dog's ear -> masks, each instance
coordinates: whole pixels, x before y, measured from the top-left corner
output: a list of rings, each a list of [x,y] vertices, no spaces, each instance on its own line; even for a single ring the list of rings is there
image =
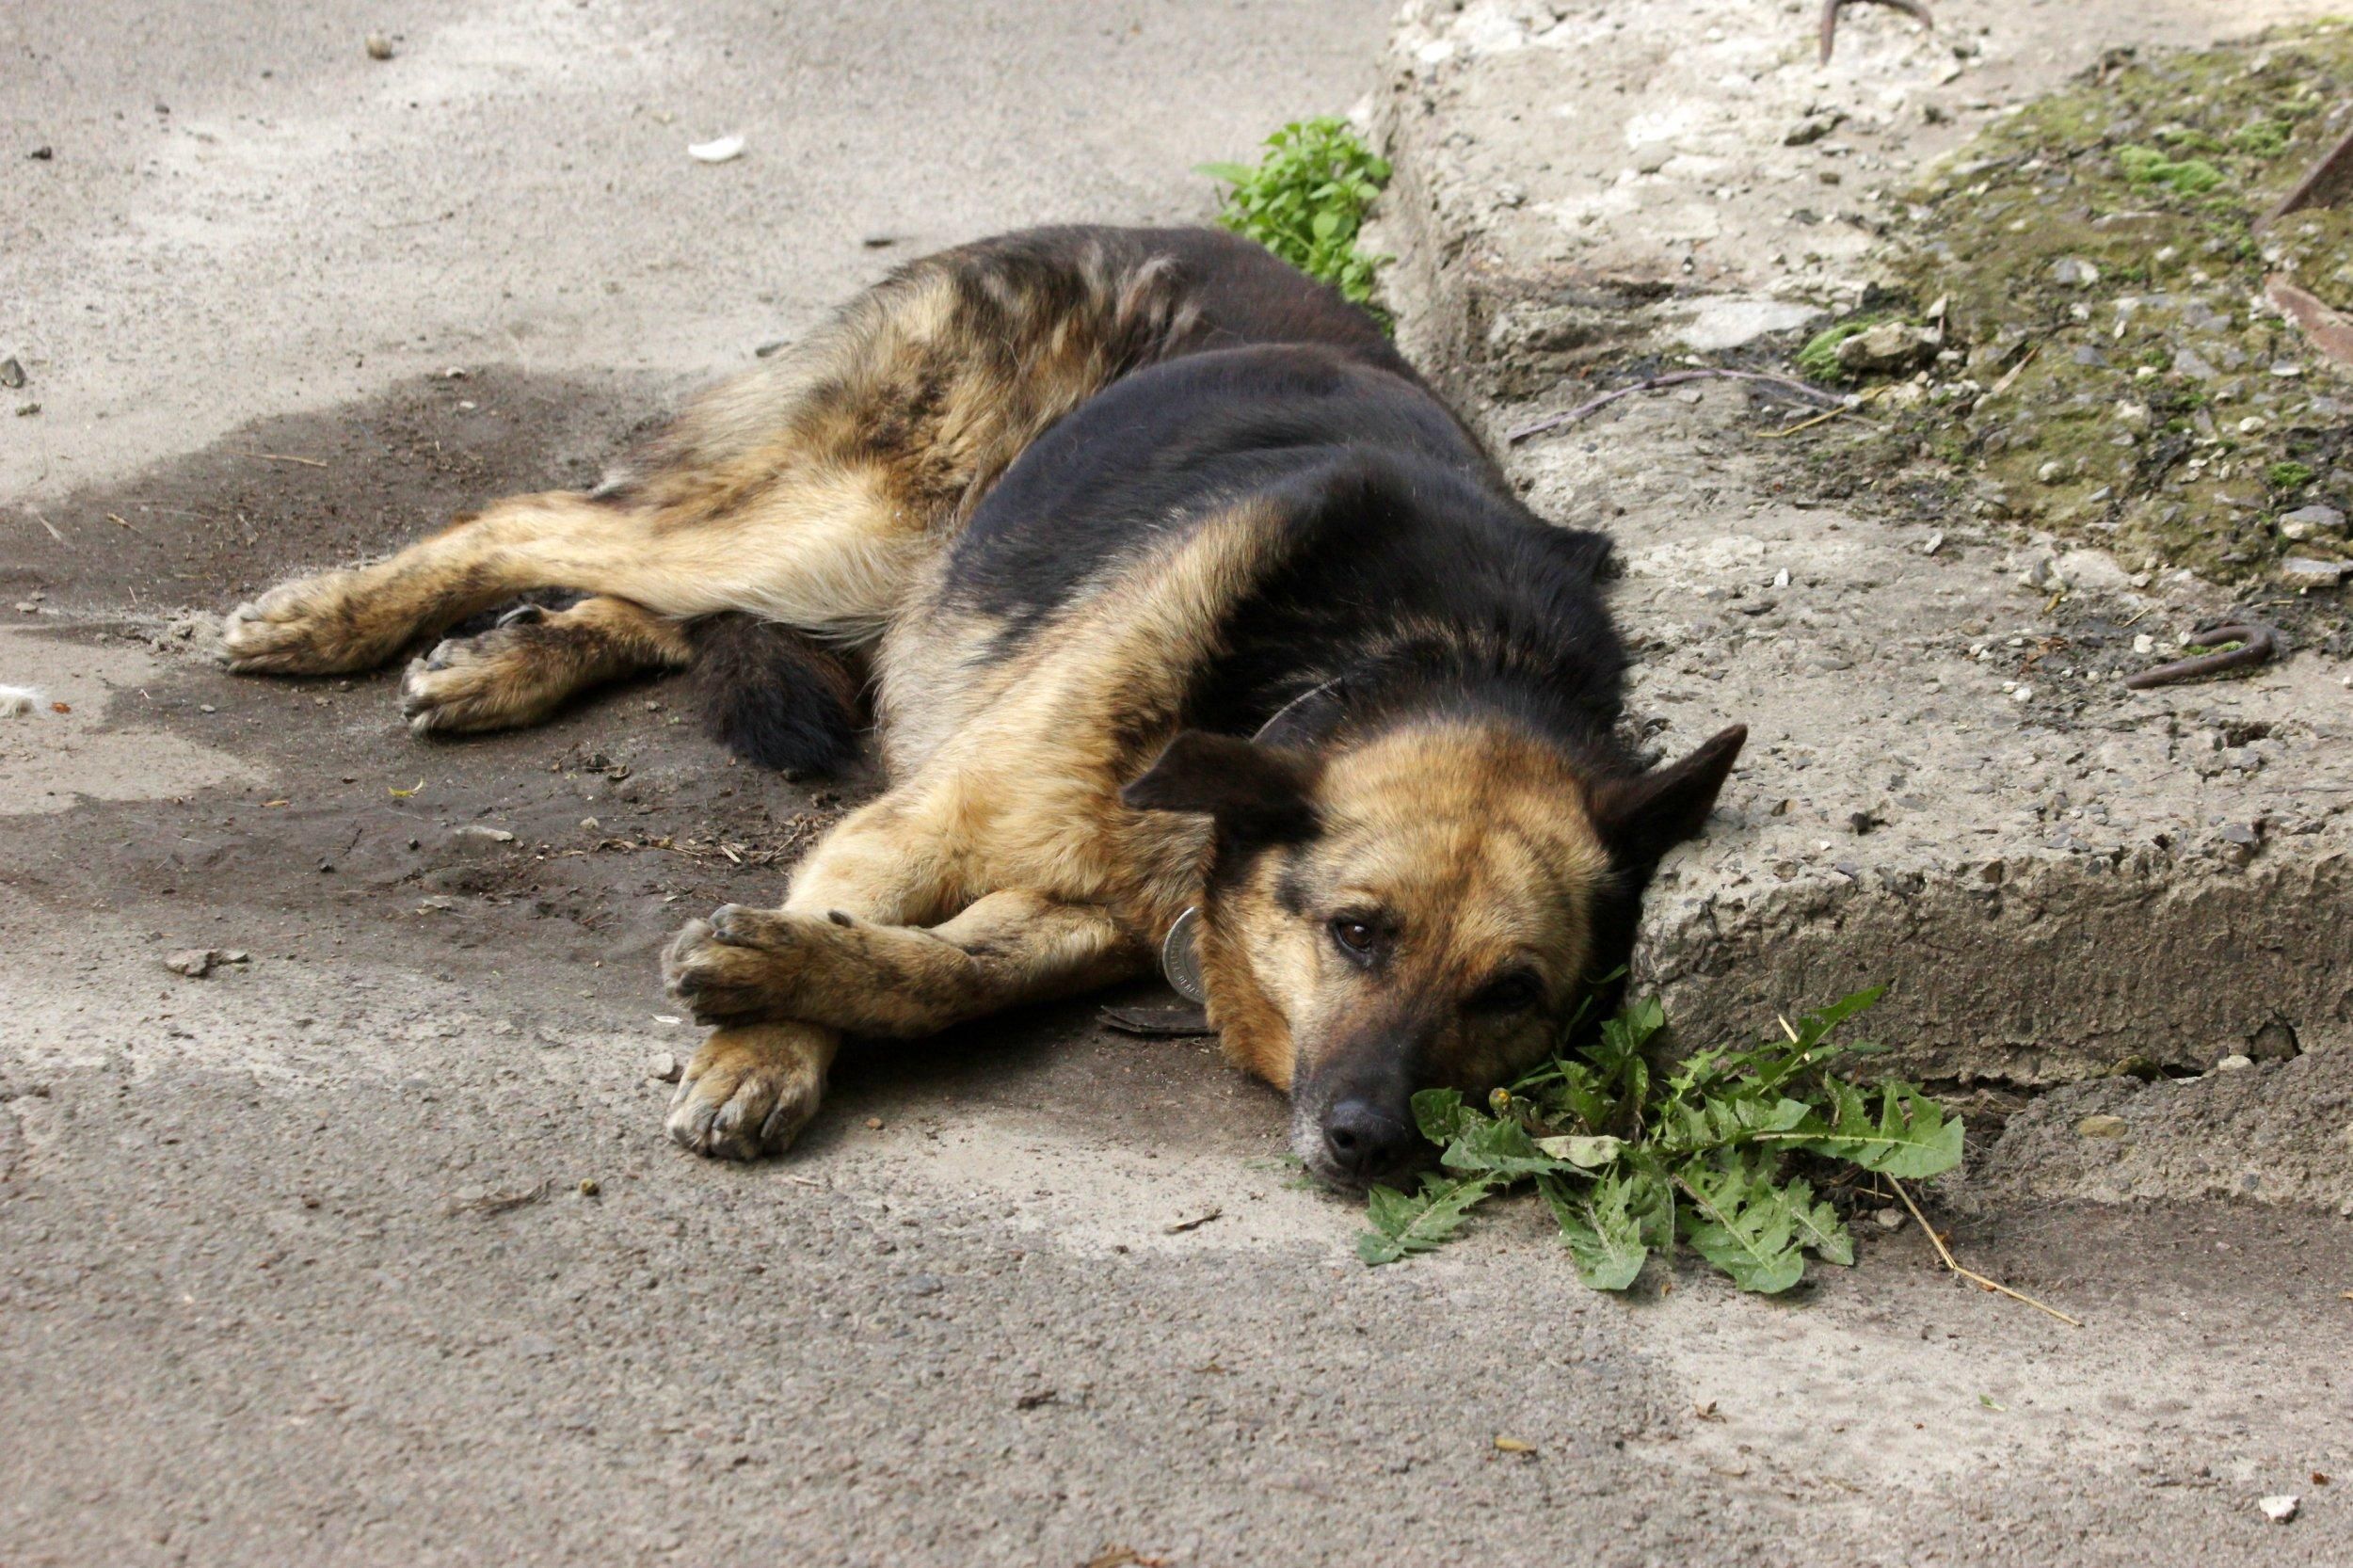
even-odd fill
[[[1595,824],[1618,867],[1646,879],[1669,849],[1700,832],[1747,737],[1746,727],[1737,725],[1721,731],[1680,760],[1630,779],[1612,780],[1595,788],[1590,803]]]
[[[1215,819],[1222,842],[1256,843],[1312,836],[1316,817],[1309,792],[1313,782],[1310,766],[1297,756],[1239,737],[1186,729],[1171,741],[1150,768],[1122,791],[1122,802],[1131,808],[1205,814]]]

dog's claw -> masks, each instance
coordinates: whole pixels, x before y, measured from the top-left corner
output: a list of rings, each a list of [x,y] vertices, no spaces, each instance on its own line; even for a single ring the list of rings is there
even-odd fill
[[[689,920],[663,954],[662,970],[665,989],[705,1024],[784,1013],[802,954],[793,928],[794,916],[731,904],[715,910],[708,920]]]
[[[757,1027],[715,1032],[699,1049],[671,1100],[665,1127],[673,1140],[691,1151],[711,1157],[744,1160],[784,1152],[814,1114],[824,1094],[824,1067],[790,1040]]]
[[[472,637],[442,639],[422,656],[411,661],[403,675],[400,700],[402,711],[414,733],[470,732],[521,727],[546,716],[562,697],[562,686],[549,684],[522,631],[494,629]]]
[[[394,623],[373,627],[351,616],[353,573],[335,572],[279,585],[231,611],[224,618],[221,634],[223,661],[231,671],[241,674],[308,675],[350,672],[373,667],[392,656],[407,639],[407,628]]]

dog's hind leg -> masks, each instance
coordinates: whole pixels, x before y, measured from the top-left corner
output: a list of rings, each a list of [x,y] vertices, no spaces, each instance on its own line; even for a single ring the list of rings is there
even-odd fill
[[[660,616],[695,616],[739,609],[844,645],[872,641],[972,505],[1035,435],[1126,370],[1154,358],[1195,321],[1173,262],[1165,257],[1115,254],[1099,236],[1016,236],[920,261],[860,297],[798,347],[698,398],[599,493],[554,491],[511,497],[380,562],[285,584],[230,613],[222,633],[229,666],[246,674],[347,673],[382,664],[408,643],[538,587],[618,596]]]
[[[678,601],[680,584],[665,581],[657,553],[646,547],[653,531],[643,514],[578,493],[558,491],[510,497],[378,562],[287,583],[230,612],[221,633],[230,668],[244,674],[324,674],[369,669],[386,662],[409,642],[534,589],[563,586],[591,593],[616,593],[661,614],[693,614],[724,605]]]
[[[402,707],[412,730],[420,734],[521,728],[540,722],[569,697],[590,687],[647,670],[683,668],[696,657],[694,642],[684,624],[617,597],[594,596],[554,612],[525,604],[479,635],[444,641],[409,665],[402,682]]]
[[[863,923],[845,912],[760,911],[731,904],[684,928],[664,955],[664,975],[670,991],[706,1021],[750,1016],[789,1017],[859,1034],[904,1038],[924,1035],[1004,1008],[1095,989],[1142,970],[1147,959],[1146,944],[1107,910],[1022,890],[987,894],[947,921],[930,928]]]

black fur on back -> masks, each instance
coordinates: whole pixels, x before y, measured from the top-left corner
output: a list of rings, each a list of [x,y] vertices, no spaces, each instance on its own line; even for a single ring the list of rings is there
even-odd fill
[[[1140,371],[1114,384],[1040,438],[984,502],[949,557],[947,595],[998,619],[1010,645],[1143,553],[1245,497],[1268,501],[1281,520],[1277,564],[1230,607],[1218,649],[1192,680],[1181,722],[1213,731],[1247,736],[1303,693],[1318,696],[1284,720],[1291,744],[1379,727],[1407,715],[1461,711],[1501,713],[1573,753],[1595,776],[1641,771],[1615,738],[1625,660],[1598,581],[1610,551],[1607,536],[1548,525],[1518,502],[1481,446],[1426,388],[1335,344],[1279,344],[1205,352]]]
[[[724,614],[698,620],[690,630],[697,652],[691,675],[705,728],[712,739],[746,761],[792,776],[841,773],[857,758],[859,732],[865,724],[859,680],[840,656],[796,630],[745,614]]]

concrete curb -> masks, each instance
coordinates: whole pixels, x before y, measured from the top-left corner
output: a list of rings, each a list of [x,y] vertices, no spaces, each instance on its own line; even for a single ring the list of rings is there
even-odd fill
[[[1879,496],[1824,499],[1755,432],[1745,388],[1713,380],[1622,400],[1573,427],[1510,449],[1507,466],[1542,514],[1613,532],[1627,573],[1616,601],[1641,659],[1631,708],[1659,746],[1678,752],[1735,718],[1754,736],[1707,841],[1670,861],[1647,913],[1638,981],[1660,992],[1687,1038],[1744,1039],[1773,1016],[1885,982],[1870,1032],[1899,1045],[1897,1066],[1936,1079],[2032,1089],[2098,1078],[2133,1058],[2173,1072],[2204,1072],[2225,1056],[2353,1051],[2353,701],[2344,663],[2303,650],[2249,679],[2127,694],[2120,676],[2155,662],[2228,598],[2187,576],[2136,575],[2097,551],[2056,556],[1983,498],[1965,516],[1919,515]],[[1849,10],[1833,68],[1817,68],[1806,21],[1766,0],[1593,10],[1497,0],[1415,4],[1401,11],[1375,122],[1397,169],[1377,239],[1400,258],[1387,278],[1403,342],[1495,435],[1629,378],[1562,382],[1609,354],[1693,355],[1784,347],[1813,313],[1851,305],[1867,283],[1872,202],[2001,110],[2096,59],[2104,43],[2190,43],[2328,8],[2277,3],[2225,17],[2186,2],[2016,8],[1950,0],[1933,38],[1880,7]],[[2297,1198],[2353,1196],[2353,1155],[2341,1151],[2322,1175],[2276,1185]],[[1796,200],[1845,209],[1830,223],[1790,220]],[[1809,114],[1839,134],[1788,145]]]

